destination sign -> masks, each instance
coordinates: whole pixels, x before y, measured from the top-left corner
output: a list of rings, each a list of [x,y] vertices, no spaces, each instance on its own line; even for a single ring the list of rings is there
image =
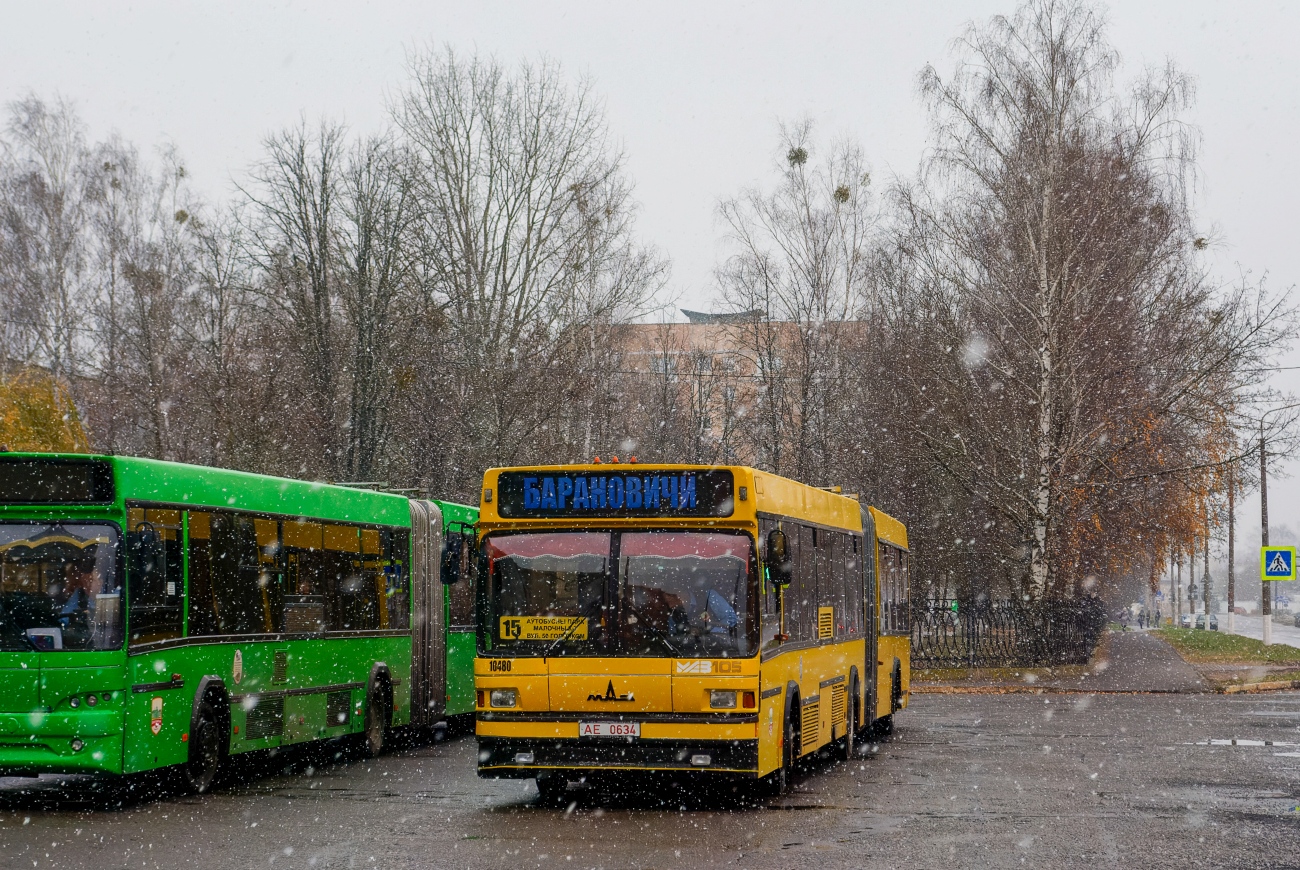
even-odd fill
[[[666,472],[631,470],[589,472],[570,472],[540,470],[503,472],[498,477],[498,512],[504,518],[618,517],[728,517],[734,512],[734,477],[729,470]]]
[[[110,503],[114,500],[114,486],[112,469],[107,461],[16,456],[12,457],[0,457],[0,504],[87,504]]]
[[[504,640],[552,641],[561,639],[588,640],[588,621],[586,617],[506,616],[499,619],[499,636]]]

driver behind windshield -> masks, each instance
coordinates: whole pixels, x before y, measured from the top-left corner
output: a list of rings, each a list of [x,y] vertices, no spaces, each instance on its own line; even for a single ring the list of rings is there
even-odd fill
[[[56,601],[63,601],[59,612],[60,622],[64,627],[85,628],[89,623],[89,617],[94,608],[95,594],[99,585],[93,561],[66,562],[63,567],[64,579],[61,590],[58,590]]]
[[[741,536],[700,533],[627,533],[623,535],[622,570],[626,616],[623,634],[624,643],[643,652],[666,651],[675,654],[724,653],[746,654],[748,644],[739,626],[738,607],[744,606],[748,576],[748,541]]]

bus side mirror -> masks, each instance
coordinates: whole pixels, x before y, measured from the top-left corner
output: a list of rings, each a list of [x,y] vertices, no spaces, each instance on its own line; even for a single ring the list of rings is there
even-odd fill
[[[440,568],[440,576],[442,584],[449,585],[457,583],[461,576],[461,570],[464,546],[464,534],[457,532],[446,532]]]
[[[765,560],[772,580],[779,586],[788,586],[792,579],[792,568],[789,558],[787,537],[781,529],[772,529],[767,538]]]

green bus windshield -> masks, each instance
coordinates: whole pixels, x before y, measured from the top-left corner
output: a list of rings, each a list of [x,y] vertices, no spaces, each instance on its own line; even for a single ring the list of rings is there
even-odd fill
[[[85,523],[10,523],[0,523],[0,651],[37,650],[46,652],[120,649],[122,642],[121,576],[118,531],[113,525]]]

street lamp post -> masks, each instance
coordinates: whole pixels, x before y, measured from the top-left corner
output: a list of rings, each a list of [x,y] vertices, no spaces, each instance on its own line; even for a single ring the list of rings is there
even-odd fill
[[[1206,532],[1203,538],[1203,575],[1202,579],[1203,593],[1203,606],[1206,621],[1205,626],[1206,631],[1211,630],[1210,620],[1211,616],[1210,607],[1211,595],[1210,556],[1209,552],[1210,532],[1210,519],[1209,502],[1207,497],[1205,512],[1206,524]]]
[[[1180,548],[1176,548],[1175,563],[1175,583],[1173,584],[1172,595],[1173,606],[1172,625],[1175,628],[1180,627],[1181,607],[1182,552]]]
[[[1228,633],[1235,634],[1235,537],[1235,469],[1231,464],[1228,469],[1228,577],[1227,594],[1228,616]]]
[[[1261,419],[1259,442],[1260,464],[1261,519],[1262,531],[1262,547],[1269,547],[1267,483],[1267,468],[1266,447],[1263,422]],[[1261,614],[1263,619],[1262,640],[1264,645],[1271,645],[1272,601],[1272,591],[1270,581],[1261,578]]]

